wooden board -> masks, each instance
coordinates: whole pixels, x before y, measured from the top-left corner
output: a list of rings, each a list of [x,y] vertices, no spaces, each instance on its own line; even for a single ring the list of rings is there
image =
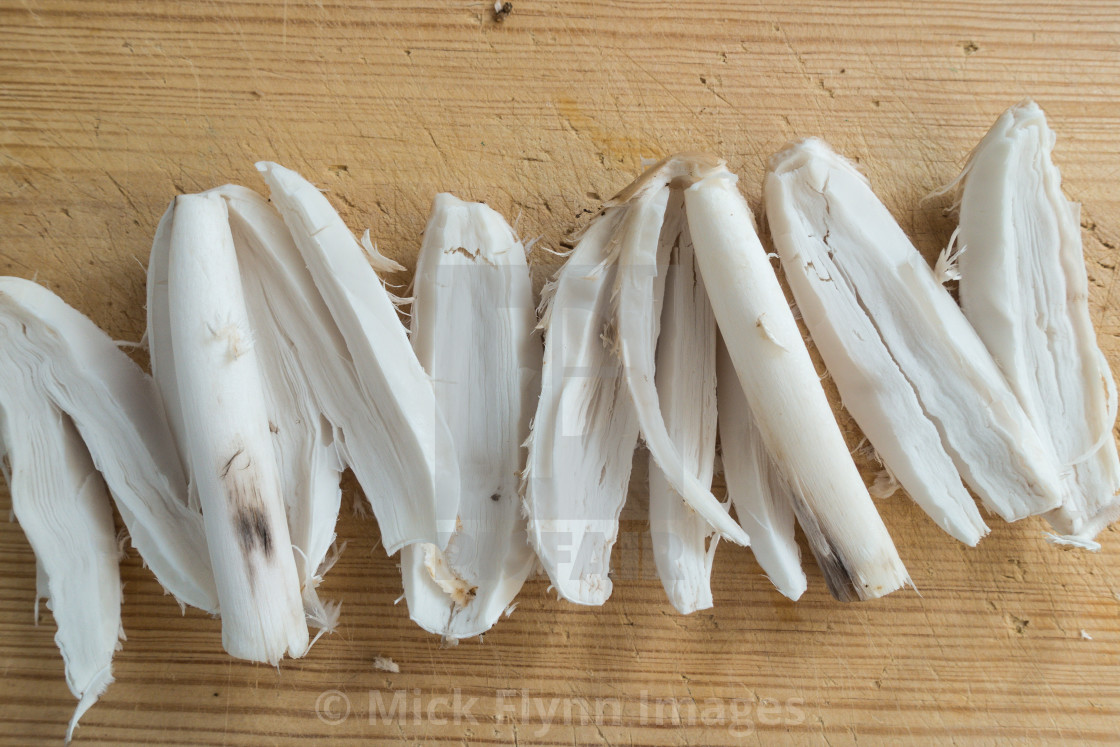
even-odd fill
[[[953,227],[942,202],[918,200],[956,175],[968,151],[1003,109],[1028,94],[1042,103],[1059,135],[1057,155],[1069,197],[1081,201],[1094,318],[1113,367],[1120,365],[1120,298],[1113,298],[1120,239],[1120,13],[1112,2],[663,2],[514,1],[510,17],[498,24],[485,2],[47,2],[25,0],[0,4],[0,273],[37,278],[121,340],[137,340],[143,328],[144,268],[156,221],[173,195],[232,181],[263,189],[252,162],[265,157],[297,169],[324,188],[353,230],[370,227],[383,251],[412,268],[431,197],[440,190],[487,202],[516,222],[520,233],[554,249],[585,213],[639,173],[641,160],[686,148],[725,155],[755,205],[767,156],[792,138],[820,134],[861,164],[883,199],[929,257],[945,244]],[[715,561],[714,609],[683,618],[672,611],[651,568],[643,470],[638,469],[615,557],[615,594],[602,609],[559,603],[541,579],[527,584],[515,613],[484,637],[446,650],[407,619],[394,560],[380,549],[374,523],[353,518],[348,497],[338,535],[349,545],[321,592],[343,603],[341,630],[277,669],[233,661],[221,651],[218,621],[176,607],[132,553],[123,566],[127,641],[113,663],[117,680],[84,719],[76,737],[87,744],[301,744],[306,740],[476,744],[731,744],[1061,740],[1112,743],[1120,730],[1120,535],[1104,531],[1100,554],[1064,551],[1044,543],[1040,520],[1001,525],[974,551],[951,541],[901,494],[880,505],[918,589],[866,604],[832,602],[815,567],[804,600],[791,604],[771,589],[749,552],[723,545]],[[34,560],[17,524],[0,524],[0,742],[59,743],[73,707],[49,618],[33,627]],[[557,260],[540,251],[532,256],[538,288]],[[377,670],[378,655],[395,660],[400,674]],[[396,694],[405,710],[385,718]],[[841,416],[854,445],[859,433]]]

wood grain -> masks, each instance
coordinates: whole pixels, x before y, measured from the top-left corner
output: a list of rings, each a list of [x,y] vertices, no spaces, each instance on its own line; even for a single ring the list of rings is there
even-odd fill
[[[320,183],[353,229],[371,228],[383,251],[412,268],[431,197],[440,190],[487,202],[553,249],[586,213],[637,174],[641,160],[681,149],[708,149],[726,156],[755,205],[766,157],[792,138],[819,134],[860,163],[887,204],[929,257],[945,244],[953,225],[938,201],[919,203],[921,196],[955,176],[969,150],[1003,108],[1029,94],[1045,107],[1059,136],[1057,155],[1069,197],[1082,202],[1094,318],[1112,366],[1120,366],[1120,297],[1114,296],[1120,238],[1120,13],[1113,2],[756,2],[516,2],[509,17],[497,24],[485,2],[11,2],[0,5],[0,273],[37,278],[121,340],[136,340],[143,330],[144,266],[157,219],[173,195],[231,181],[262,189],[252,161],[276,159]],[[671,610],[653,573],[639,469],[615,554],[615,595],[599,610],[560,603],[540,579],[527,584],[515,613],[483,638],[446,649],[408,621],[394,560],[380,550],[374,523],[345,514],[338,534],[350,544],[322,591],[343,604],[341,630],[278,669],[232,661],[220,648],[219,623],[166,598],[134,553],[124,564],[126,644],[115,660],[116,682],[83,721],[76,738],[87,744],[301,744],[307,740],[477,744],[722,744],[1064,741],[1114,743],[1120,730],[1120,536],[1105,531],[1100,554],[1064,551],[1044,543],[1040,520],[1000,526],[975,550],[952,542],[901,495],[880,506],[919,590],[848,606],[830,600],[814,567],[805,599],[792,605],[772,590],[748,551],[723,546],[716,557],[713,610],[682,618]],[[73,705],[49,618],[33,627],[34,558],[17,525],[0,524],[0,743],[59,743]],[[407,714],[388,720],[377,715],[396,689],[407,694]],[[538,287],[556,262],[540,251],[532,257]],[[350,699],[349,717],[330,724],[338,706],[330,690]],[[376,670],[376,656],[392,657],[400,674]],[[859,433],[841,416],[854,445]]]

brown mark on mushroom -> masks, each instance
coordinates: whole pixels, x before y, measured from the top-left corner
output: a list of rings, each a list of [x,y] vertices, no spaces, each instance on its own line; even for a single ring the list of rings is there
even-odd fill
[[[486,256],[482,253],[482,249],[480,248],[473,251],[462,246],[457,246],[445,250],[445,254],[451,255],[458,254],[463,256],[474,262],[482,262],[493,267],[493,262]]]
[[[462,246],[458,246],[446,250],[445,254],[460,254],[472,260],[477,260],[479,257],[479,251],[477,250],[473,252]]]
[[[272,548],[272,538],[266,515],[262,506],[244,506],[237,513],[237,529],[239,542],[244,554],[250,553],[254,548],[259,547],[262,553],[266,558],[271,556]]]
[[[254,568],[249,556],[258,550],[265,560],[272,558],[274,547],[268,514],[257,471],[251,469],[252,460],[245,452],[244,447],[239,447],[221,468],[219,474],[226,488],[236,536],[247,570],[248,580],[251,588],[254,580]]]
[[[854,601],[860,596],[855,580],[848,564],[837,546],[828,535],[816,515],[806,502],[799,491],[795,489],[791,494],[794,513],[802,529],[810,549],[822,572],[828,589],[834,598],[842,602]]]
[[[244,448],[242,447],[236,450],[219,472],[219,478],[226,479],[233,465],[233,463],[237,458],[240,455],[244,452]]]

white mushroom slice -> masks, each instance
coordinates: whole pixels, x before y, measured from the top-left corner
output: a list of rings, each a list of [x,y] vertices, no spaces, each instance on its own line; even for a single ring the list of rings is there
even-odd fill
[[[940,528],[959,540],[973,547],[989,532],[973,499],[969,494],[933,420],[924,409],[913,384],[899,366],[876,326],[894,323],[871,318],[861,295],[875,291],[855,284],[836,265],[854,261],[832,255],[844,245],[827,233],[839,208],[829,205],[829,214],[820,213],[822,203],[807,201],[803,179],[791,171],[808,160],[780,166],[767,177],[764,190],[769,227],[803,319],[835,382],[845,406],[891,473]],[[871,221],[877,213],[868,213],[866,220]],[[844,207],[856,211],[856,202]],[[870,251],[852,247],[849,252]],[[852,201],[860,195],[845,194]],[[946,424],[945,430],[960,430]],[[919,346],[925,338],[915,338]]]
[[[541,323],[545,338],[541,391],[532,425],[525,476],[524,496],[530,542],[560,596],[578,604],[601,605],[610,596],[612,585],[609,575],[610,552],[618,536],[618,517],[625,501],[638,434],[638,425],[619,361],[612,351],[611,294],[615,284],[617,245],[616,233],[626,218],[627,206],[609,208],[590,224],[552,283],[544,291],[545,310]]]
[[[336,555],[330,555],[340,499],[339,479],[342,466],[334,443],[335,427],[323,418],[321,401],[349,391],[349,401],[333,410],[359,414],[363,408],[355,405],[358,390],[342,340],[279,214],[260,195],[241,187],[226,185],[203,194],[219,196],[226,204],[254,346],[260,362],[258,367],[265,397],[269,429],[280,474],[290,535],[307,618],[319,628],[331,630],[337,621],[337,606],[320,602],[315,587]],[[167,290],[170,235],[175,203],[160,222],[149,263],[147,339],[155,378],[162,391],[171,423],[179,423],[179,442],[185,441],[171,338]],[[197,491],[192,484],[191,499],[197,502]]]
[[[959,293],[963,310],[1007,378],[1008,382],[1046,445],[1056,454],[1063,479],[1063,504],[1045,517],[1066,540],[1093,547],[1096,534],[1120,516],[1120,460],[1112,433],[1117,413],[1116,384],[1097,342],[1088,306],[1088,281],[1081,241],[1080,206],[1067,200],[1061,192],[1061,176],[1051,157],[1056,138],[1038,105],[1028,100],[1004,112],[973,152],[959,180],[960,225],[955,236],[960,280]]]
[[[59,628],[55,638],[65,660],[67,684],[79,702],[66,733],[69,740],[78,721],[112,681],[111,659],[123,636],[120,620],[121,588],[118,567],[118,548],[105,480],[109,484],[133,541],[163,586],[180,601],[214,612],[219,604],[206,550],[202,516],[187,507],[186,487],[157,392],[150,379],[88,319],[37,284],[16,278],[0,278],[0,459],[0,469],[11,489],[13,511],[36,555],[36,623],[39,599],[45,598]]]
[[[121,627],[121,586],[112,513],[105,485],[71,420],[38,391],[18,391],[5,363],[0,365],[5,382],[5,395],[0,397],[6,412],[0,439],[8,449],[13,512],[36,554],[37,576],[36,621],[39,599],[45,599],[58,627],[55,640],[63,656],[68,688],[79,701],[65,735],[68,743],[79,720],[112,682],[111,661],[124,636]],[[4,321],[0,323],[0,346],[9,344],[11,330]]]
[[[702,485],[710,486],[714,469],[716,438],[716,330],[714,317],[695,264],[694,251],[684,214],[683,194],[675,190],[669,199],[658,254],[667,256],[667,265],[660,275],[665,281],[656,356],[656,383],[670,437],[681,453],[685,468],[694,473]],[[652,455],[649,459],[649,518],[655,566],[670,601],[679,612],[686,614],[713,606],[710,578],[718,537],[709,523],[692,509],[669,484]]]
[[[215,193],[179,196],[174,202],[168,256],[168,322],[183,429],[180,445],[203,510],[207,541],[221,605],[223,645],[232,656],[275,664],[286,654],[302,657],[308,646],[308,632],[304,617],[258,361],[225,201]]]
[[[541,346],[532,289],[524,247],[500,215],[483,204],[464,202],[447,193],[436,196],[417,263],[411,312],[411,342],[421,364],[432,378],[436,401],[451,432],[459,467],[460,491],[458,522],[444,551],[429,543],[402,548],[401,565],[409,616],[424,629],[452,640],[479,635],[493,626],[517,594],[536,562],[528,540],[519,491],[525,442],[540,387]]]

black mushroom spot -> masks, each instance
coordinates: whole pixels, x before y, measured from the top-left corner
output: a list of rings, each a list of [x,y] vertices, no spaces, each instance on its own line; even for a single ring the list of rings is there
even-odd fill
[[[239,542],[244,555],[248,555],[255,548],[259,548],[261,552],[266,558],[271,556],[272,550],[272,539],[266,515],[262,508],[257,506],[243,507],[237,514],[237,529]]]

